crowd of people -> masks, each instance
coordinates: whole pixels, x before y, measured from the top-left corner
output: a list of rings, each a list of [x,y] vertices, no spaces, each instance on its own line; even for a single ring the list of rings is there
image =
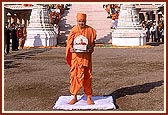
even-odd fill
[[[103,9],[104,7],[107,13],[107,18],[111,18],[112,20],[112,24],[111,29],[116,29],[117,27],[119,15],[120,8],[120,4],[104,4],[103,7]]]
[[[154,20],[152,21],[153,20],[144,21],[140,22],[140,24],[145,32],[146,32],[146,41],[149,42],[151,38],[151,42],[156,42],[160,43],[162,41],[163,44],[164,42],[164,22],[161,18],[158,22]]]
[[[143,29],[146,33],[147,37],[146,36],[146,40],[148,43],[151,38],[151,42],[160,42],[161,39],[162,43],[164,43],[164,22],[162,18],[157,22],[154,20],[143,21],[141,22],[140,23]],[[117,27],[119,15],[120,8],[120,4],[103,4],[103,8],[106,10],[107,14],[107,18],[111,18],[112,20],[112,24],[111,29],[116,29]]]
[[[69,4],[49,4],[48,7],[50,22],[51,26],[54,28],[55,36],[56,40],[57,38],[57,44],[58,42],[58,41],[60,33],[60,25],[59,24],[62,17],[62,15],[63,15],[65,10],[69,8],[67,6],[71,5]]]
[[[10,26],[9,22],[7,22],[5,23],[4,32],[4,53],[7,54],[9,53],[10,49],[10,44],[12,44],[12,51],[16,51],[20,49],[18,48],[22,48],[23,49],[26,38],[26,29],[25,25],[19,24],[15,22],[13,22]],[[12,43],[11,41],[12,39]]]

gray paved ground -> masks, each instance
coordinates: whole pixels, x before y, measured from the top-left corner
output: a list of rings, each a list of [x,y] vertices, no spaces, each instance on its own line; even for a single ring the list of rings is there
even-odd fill
[[[95,52],[93,54],[93,95],[112,95],[115,99],[115,103],[118,109],[111,111],[163,111],[164,109],[164,45],[160,44],[161,45],[149,48],[95,48]],[[4,56],[4,111],[55,111],[51,109],[59,96],[64,95],[70,95],[69,90],[69,68],[66,63],[65,58],[65,48],[32,48],[28,49],[21,49]],[[83,94],[83,91],[81,90],[80,94]]]

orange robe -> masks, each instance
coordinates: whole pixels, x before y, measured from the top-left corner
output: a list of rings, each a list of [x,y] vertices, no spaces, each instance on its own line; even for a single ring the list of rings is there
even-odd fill
[[[50,12],[49,16],[50,20],[50,22],[52,25],[57,24],[60,22],[61,18],[61,17],[60,13],[54,12]],[[53,17],[54,17],[54,18],[53,19]]]
[[[109,3],[106,7],[106,9],[105,9],[108,14],[110,14],[111,6]]]
[[[88,40],[88,45],[90,48],[93,44],[94,46],[94,41],[96,38],[96,30],[91,27],[86,25],[86,27],[82,29],[80,29],[77,25],[73,27],[69,35],[67,40],[66,53],[66,58],[67,62],[70,67],[70,91],[72,95],[77,94],[79,90],[83,87],[84,87],[84,91],[86,95],[92,95],[91,81],[92,77],[91,73],[92,71],[92,66],[91,55],[94,49],[94,47],[92,48],[90,52],[80,53],[74,53],[70,52],[70,48],[74,47],[73,46],[73,44],[74,38],[75,38],[80,35],[81,35],[85,36]]]

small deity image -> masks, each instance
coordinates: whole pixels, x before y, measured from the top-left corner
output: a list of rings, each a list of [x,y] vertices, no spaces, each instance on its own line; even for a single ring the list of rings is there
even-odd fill
[[[83,52],[87,51],[88,39],[85,37],[81,35],[80,35],[74,39],[74,43],[73,47],[76,52]]]
[[[76,43],[76,45],[87,45],[84,41],[83,43],[83,39],[81,38],[79,43]]]

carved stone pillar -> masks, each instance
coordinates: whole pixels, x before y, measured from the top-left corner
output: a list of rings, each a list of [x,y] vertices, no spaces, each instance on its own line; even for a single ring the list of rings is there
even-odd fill
[[[11,17],[11,23],[15,22],[14,21],[14,17]]]
[[[148,14],[147,16],[146,12],[143,12],[144,18],[146,22],[148,19]]]
[[[7,15],[7,22],[9,22],[9,27],[11,24],[11,13],[8,12]]]
[[[154,12],[156,22],[158,22],[158,11],[157,10],[155,11]]]
[[[17,22],[17,14],[14,14],[13,17],[14,22]]]
[[[25,24],[25,20],[22,18],[21,24]]]
[[[16,22],[19,23],[20,23],[20,21],[18,17]]]

